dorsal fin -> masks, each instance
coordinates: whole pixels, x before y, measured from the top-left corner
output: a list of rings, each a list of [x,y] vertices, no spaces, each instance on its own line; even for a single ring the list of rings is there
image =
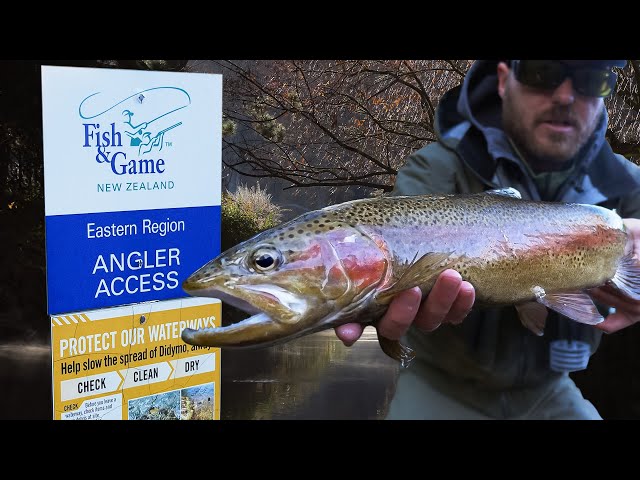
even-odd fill
[[[517,189],[511,187],[507,187],[509,188],[506,188],[490,190],[485,191],[484,193],[488,194],[499,195],[505,196],[513,198],[522,199],[522,197],[520,193]]]

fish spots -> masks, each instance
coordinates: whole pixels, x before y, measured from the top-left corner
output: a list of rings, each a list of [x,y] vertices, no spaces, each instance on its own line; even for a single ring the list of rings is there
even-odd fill
[[[508,199],[497,195],[474,195],[438,196],[426,195],[411,197],[380,197],[348,202],[305,214],[268,232],[264,232],[240,247],[222,255],[219,260],[203,270],[203,278],[216,277],[214,287],[266,311],[263,318],[279,320],[290,318],[294,309],[307,325],[315,325],[328,316],[333,319],[356,313],[365,321],[374,320],[378,310],[367,310],[369,294],[378,285],[387,285],[412,262],[428,253],[452,252],[453,268],[475,286],[477,301],[504,304],[530,299],[532,285],[538,285],[548,292],[593,285],[594,279],[610,279],[615,273],[624,239],[619,218],[606,216],[596,209],[589,211],[583,207]],[[252,271],[249,254],[261,245],[279,249],[285,261],[280,266],[276,265],[277,257],[262,254],[253,258],[256,266]],[[257,293],[258,284],[273,285],[267,292]],[[355,307],[354,298],[362,303]],[[270,334],[272,339],[282,334]]]
[[[485,198],[496,196],[482,195],[466,195],[446,196],[424,195],[425,196],[387,197],[349,202],[337,207],[332,208],[327,217],[334,220],[341,218],[351,224],[406,227],[411,226],[459,225],[473,226],[478,225],[495,226],[496,218],[487,218],[494,214],[502,217],[498,220],[510,221],[499,213],[504,209],[501,198]]]

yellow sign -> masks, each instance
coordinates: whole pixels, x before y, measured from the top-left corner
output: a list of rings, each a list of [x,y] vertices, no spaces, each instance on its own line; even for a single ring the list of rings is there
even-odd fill
[[[221,306],[219,299],[194,298],[144,303],[127,306],[89,311],[51,317],[52,325],[53,387],[54,419],[159,419],[194,420],[220,418],[220,350],[216,348],[191,346],[180,340],[183,328],[204,328],[220,326]]]

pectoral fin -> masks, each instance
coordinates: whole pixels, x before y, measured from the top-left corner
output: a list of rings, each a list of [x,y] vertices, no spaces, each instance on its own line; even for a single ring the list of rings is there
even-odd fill
[[[408,367],[415,356],[415,352],[409,347],[396,340],[392,340],[382,336],[378,332],[378,341],[384,353],[395,360],[400,361],[402,369]]]
[[[452,254],[448,253],[432,252],[424,255],[412,264],[395,283],[386,289],[384,289],[377,293],[375,298],[377,302],[382,304],[389,303],[394,295],[400,292],[414,287],[428,284],[434,281],[436,277],[451,265],[452,261],[446,262]]]
[[[585,292],[567,292],[551,294],[546,294],[543,288],[536,285],[533,289],[537,301],[549,308],[577,322],[592,325],[602,322],[604,319],[597,309],[591,298]]]
[[[543,304],[535,302],[526,302],[521,304],[515,305],[517,311],[521,322],[523,325],[534,333],[539,336],[543,335],[546,323],[546,319],[548,315],[548,310]]]

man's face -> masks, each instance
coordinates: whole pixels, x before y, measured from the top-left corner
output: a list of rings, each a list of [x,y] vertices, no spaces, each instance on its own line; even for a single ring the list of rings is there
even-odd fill
[[[535,171],[562,169],[564,164],[574,156],[594,132],[604,108],[603,98],[584,96],[574,91],[571,79],[567,78],[554,90],[542,90],[525,85],[517,81],[509,67],[504,63],[498,63],[498,92],[503,101],[503,128],[522,152]]]

